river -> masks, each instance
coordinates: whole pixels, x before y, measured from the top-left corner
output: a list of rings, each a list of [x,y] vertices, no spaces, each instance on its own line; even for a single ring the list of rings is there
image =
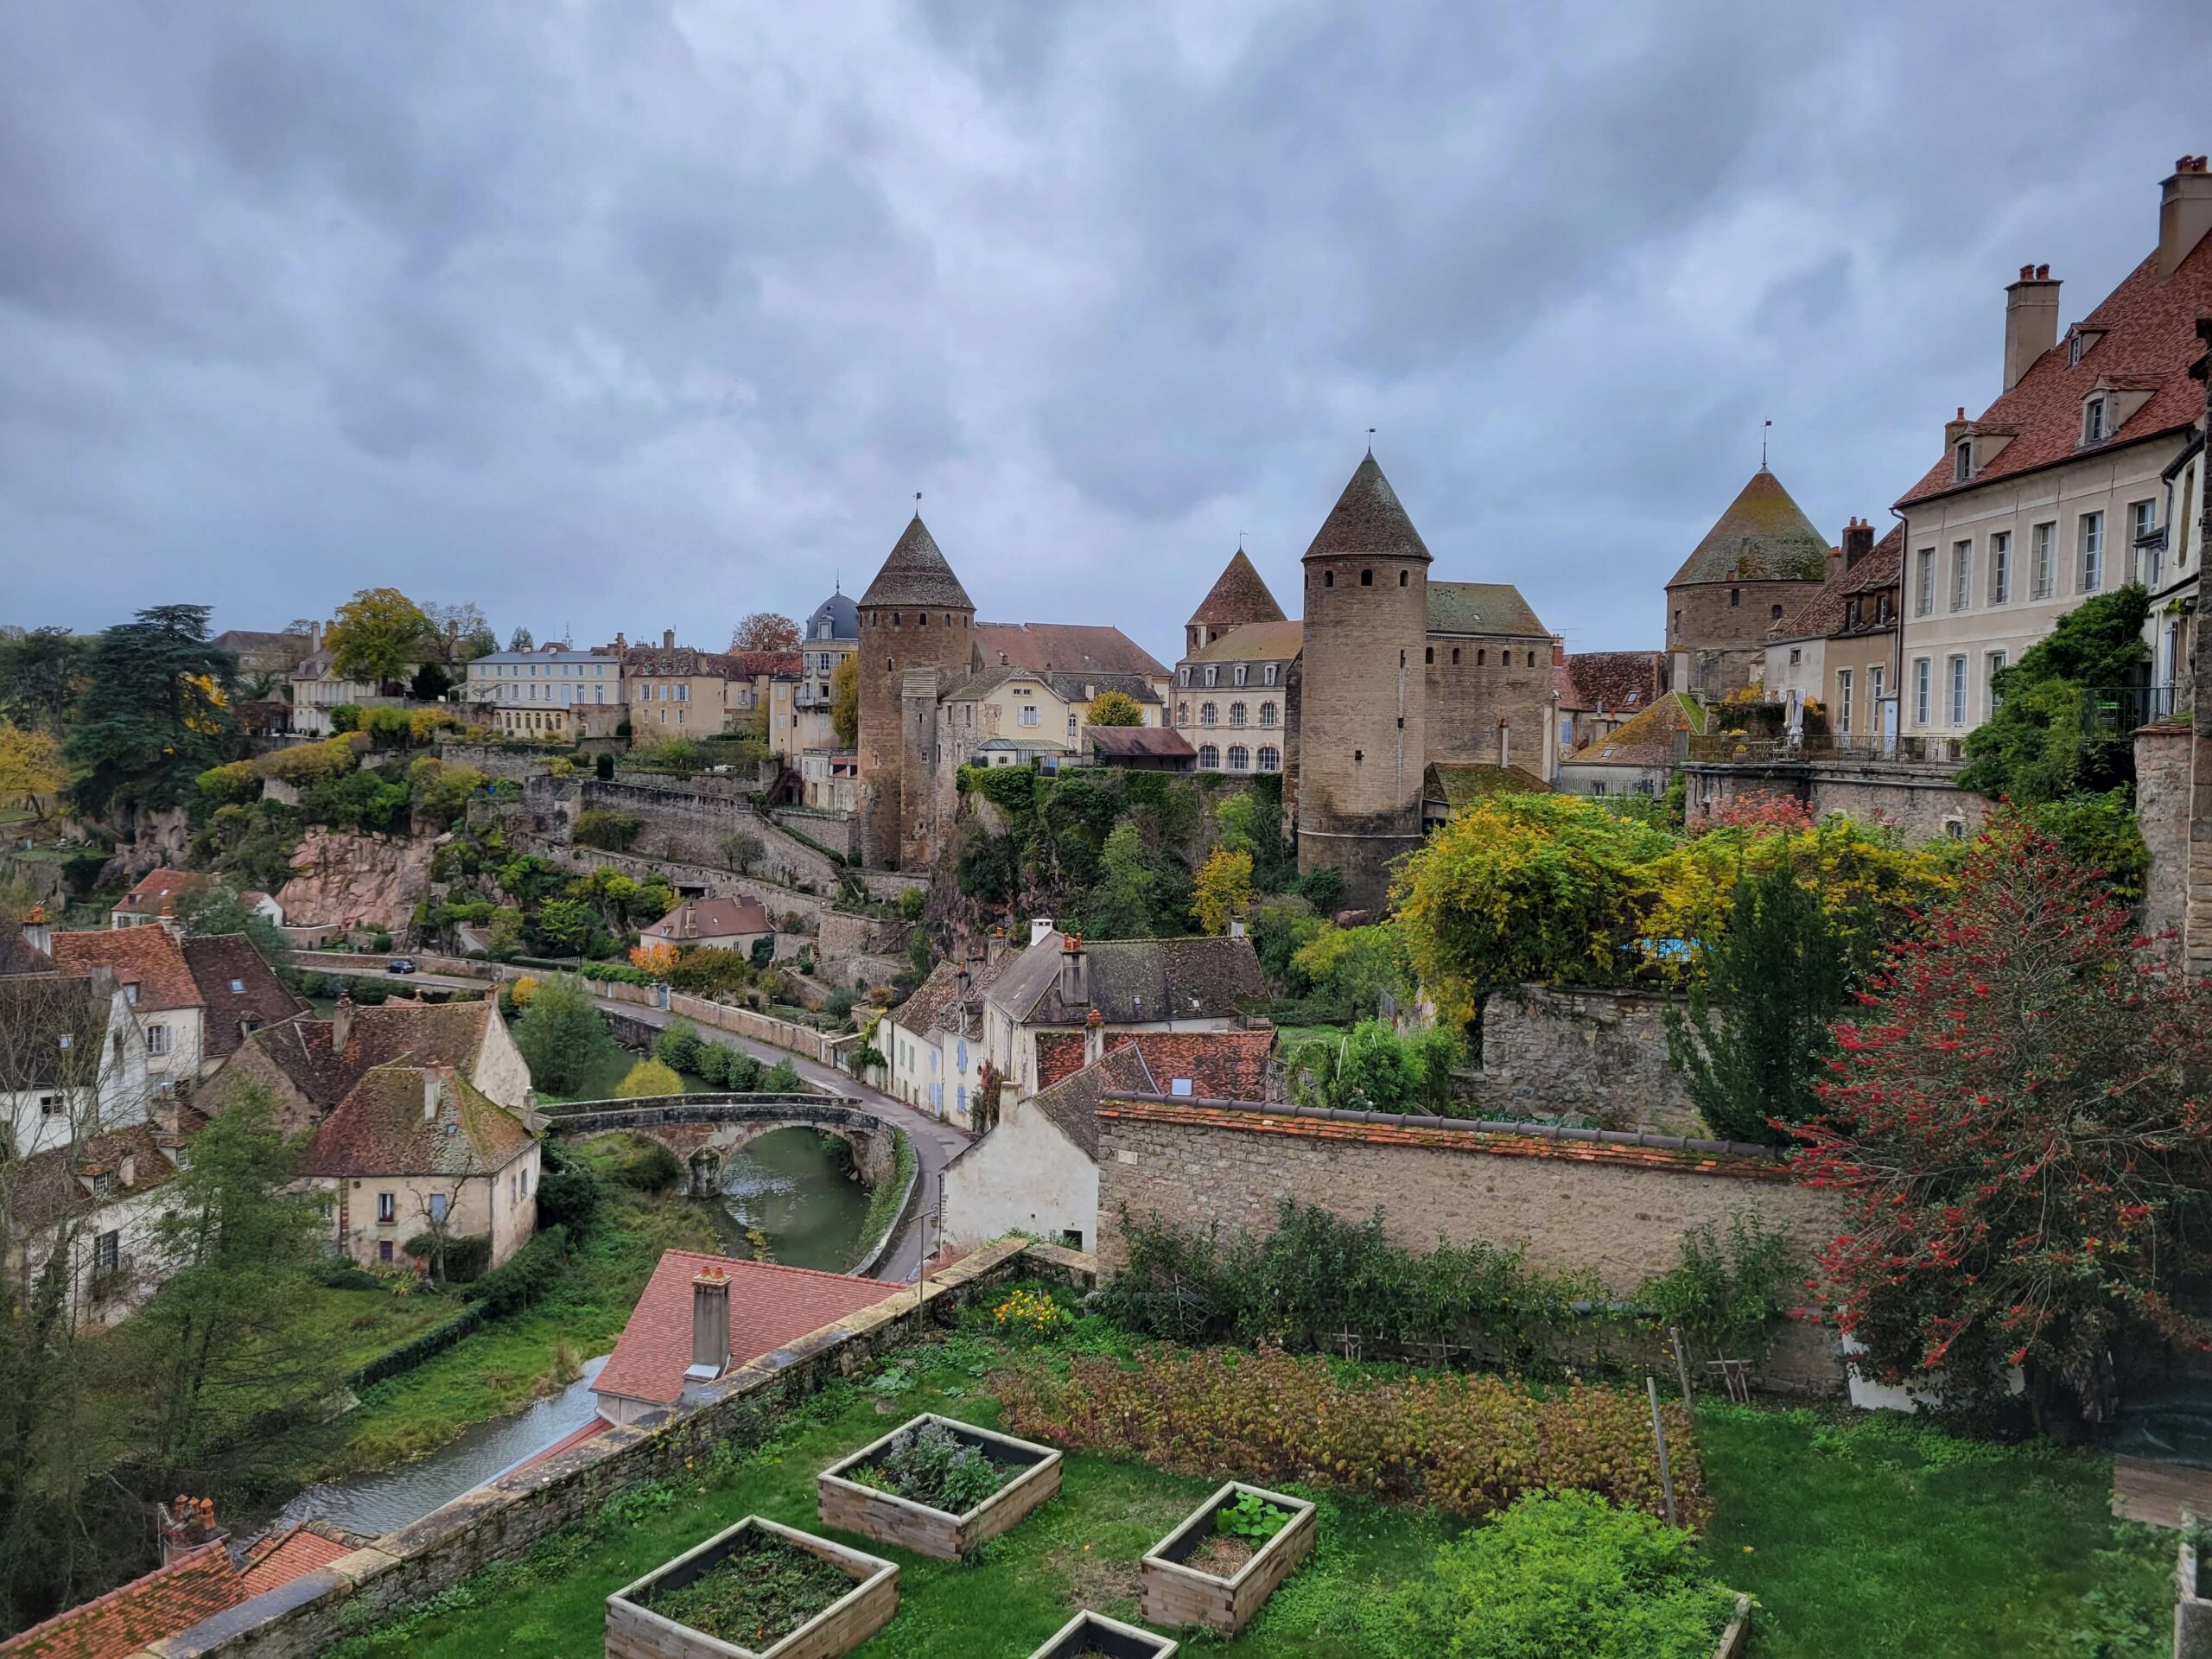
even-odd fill
[[[860,1235],[870,1198],[867,1189],[849,1176],[842,1143],[811,1129],[793,1128],[761,1135],[727,1160],[716,1221],[730,1255],[750,1260],[761,1253],[750,1236],[758,1233],[769,1259],[785,1265],[843,1273],[854,1266],[864,1243]],[[513,1414],[474,1425],[427,1457],[397,1468],[325,1483],[299,1494],[283,1509],[277,1525],[313,1518],[351,1533],[378,1535],[397,1529],[494,1478],[590,1422],[595,1412],[589,1384],[605,1362],[603,1355],[588,1361],[577,1382]]]

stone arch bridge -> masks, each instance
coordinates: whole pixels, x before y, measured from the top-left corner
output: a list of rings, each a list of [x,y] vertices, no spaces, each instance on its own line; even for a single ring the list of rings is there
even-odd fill
[[[668,1147],[686,1164],[691,1196],[710,1196],[721,1191],[722,1168],[729,1154],[761,1135],[788,1128],[810,1128],[846,1142],[861,1179],[871,1186],[892,1175],[897,1165],[893,1126],[846,1097],[811,1094],[699,1094],[545,1104],[538,1109],[547,1131],[576,1141],[618,1132],[641,1135]]]

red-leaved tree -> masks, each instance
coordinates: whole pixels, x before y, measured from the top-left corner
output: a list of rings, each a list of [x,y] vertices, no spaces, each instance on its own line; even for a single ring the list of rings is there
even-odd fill
[[[2144,960],[2130,914],[2094,872],[2070,862],[2059,845],[2005,814],[1967,856],[1955,892],[1860,999],[1864,1011],[1836,1027],[1841,1049],[1820,1121],[1799,1129],[1798,1177],[1843,1194],[1847,1227],[1821,1258],[1873,1373],[1895,1382],[1942,1367],[1944,1394],[1958,1404],[1994,1395],[2009,1364],[2073,1389],[2088,1415],[2102,1417],[2113,1403],[2113,1355],[2134,1335],[2212,1349],[2212,1325],[2188,1288],[2206,1268],[2212,1222],[2212,992]]]

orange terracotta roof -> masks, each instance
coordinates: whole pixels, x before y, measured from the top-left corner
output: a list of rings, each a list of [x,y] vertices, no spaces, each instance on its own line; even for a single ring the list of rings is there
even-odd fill
[[[1116,627],[1100,625],[977,622],[973,632],[982,668],[1012,667],[1039,673],[1055,671],[1074,675],[1124,673],[1152,678],[1166,677],[1168,670]]]
[[[1957,481],[1948,452],[1897,504],[1902,506],[1980,487],[1986,483],[2190,427],[2203,412],[2203,393],[2190,382],[2190,370],[2203,350],[2195,334],[2196,318],[2212,312],[2212,236],[2204,237],[2169,276],[2159,276],[2155,250],[2075,327],[2099,336],[2072,365],[2066,338],[2045,353],[1971,425],[1977,432],[2004,426],[2018,433],[1967,481]],[[2081,445],[2083,399],[2100,385],[2152,391],[2150,398],[2100,445]]]
[[[594,1382],[594,1391],[671,1406],[680,1399],[692,1353],[692,1281],[701,1270],[711,1267],[730,1278],[730,1364],[740,1367],[825,1326],[901,1293],[905,1287],[893,1283],[674,1249],[664,1253],[608,1359]]]
[[[1675,1137],[1622,1135],[1611,1138],[1564,1131],[1554,1134],[1503,1127],[1445,1126],[1371,1114],[1316,1114],[1281,1109],[1115,1097],[1099,1103],[1096,1117],[1342,1143],[1405,1146],[1503,1157],[1528,1157],[1703,1173],[1760,1182],[1785,1183],[1792,1179],[1785,1164],[1753,1148],[1698,1150],[1720,1143],[1685,1142]]]
[[[175,901],[207,887],[210,879],[205,874],[161,868],[151,872],[135,885],[118,902],[114,909],[125,913],[155,917],[174,915]]]
[[[140,1013],[202,1007],[202,997],[181,948],[166,929],[157,926],[128,926],[52,934],[49,953],[64,972],[83,973],[98,965],[111,966],[120,986],[137,988],[133,1005]]]
[[[271,1534],[247,1549],[243,1581],[245,1595],[250,1596],[286,1585],[351,1553],[346,1542],[305,1521],[280,1534]]]

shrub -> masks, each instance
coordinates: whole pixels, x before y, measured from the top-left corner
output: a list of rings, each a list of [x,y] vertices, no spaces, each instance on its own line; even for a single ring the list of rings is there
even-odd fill
[[[538,1301],[556,1285],[565,1269],[569,1237],[565,1227],[556,1225],[543,1229],[503,1265],[486,1273],[467,1288],[468,1299],[480,1305],[488,1317],[499,1318]]]
[[[620,1099],[638,1099],[680,1094],[683,1092],[683,1080],[672,1068],[658,1059],[648,1058],[639,1061],[631,1067],[615,1088],[614,1097]]]
[[[340,1289],[378,1289],[382,1282],[377,1276],[343,1256],[332,1256],[317,1264],[310,1274],[315,1282],[324,1287]]]
[[[759,1086],[761,1092],[772,1094],[784,1094],[798,1092],[800,1080],[795,1066],[789,1058],[778,1061],[760,1080]]]
[[[848,1018],[857,1001],[857,994],[853,990],[841,987],[831,991],[824,1002],[827,1013],[839,1019]]]
[[[854,1472],[857,1482],[954,1515],[963,1515],[979,1505],[1003,1484],[1004,1478],[984,1452],[963,1441],[944,1425],[930,1423],[897,1436],[876,1461]]]
[[[899,912],[902,919],[910,923],[920,921],[926,904],[926,894],[918,888],[909,888],[901,892],[898,902]]]
[[[627,851],[635,842],[642,828],[642,820],[633,816],[596,809],[580,813],[570,836],[574,844],[617,852]]]
[[[703,1045],[696,1027],[688,1020],[677,1019],[671,1021],[660,1033],[655,1042],[654,1053],[664,1065],[678,1071],[689,1071],[703,1075],[700,1063],[700,1052]]]
[[[260,797],[261,779],[253,760],[244,760],[213,767],[199,774],[195,783],[202,798],[214,806],[250,802]]]
[[[762,1069],[757,1058],[743,1051],[730,1049],[726,1051],[728,1056],[727,1063],[727,1088],[733,1092],[744,1093],[757,1091],[760,1086]]]
[[[588,993],[579,980],[558,976],[537,985],[515,1026],[514,1039],[538,1087],[556,1094],[568,1094],[613,1046],[605,1020],[592,1005]],[[522,1005],[521,982],[518,981],[516,1001]]]
[[[1661,1513],[1663,1503],[1645,1394],[1580,1383],[1541,1391],[1488,1374],[1343,1376],[1326,1357],[1293,1357],[1271,1346],[1249,1353],[1163,1345],[1147,1353],[1142,1369],[1127,1371],[1116,1356],[1073,1355],[1065,1374],[1039,1363],[992,1379],[1008,1431],[1069,1447],[1130,1456],[1174,1473],[1213,1477],[1226,1468],[1256,1484],[1309,1483],[1353,1491],[1385,1503],[1429,1505],[1459,1516],[1487,1514],[1541,1489],[1581,1488],[1634,1509]],[[1686,1411],[1663,1407],[1678,1512],[1695,1525],[1708,1511],[1696,1440]]]
[[[488,1266],[493,1242],[487,1234],[446,1236],[442,1247],[442,1280],[448,1284],[467,1284],[480,1278]],[[406,1240],[402,1248],[406,1255],[428,1263],[441,1254],[437,1236],[427,1231]]]
[[[691,1070],[712,1088],[727,1089],[729,1085],[731,1050],[722,1044],[702,1040],[698,1043]]]
[[[686,1173],[683,1163],[671,1149],[657,1141],[634,1136],[627,1154],[609,1167],[607,1173],[617,1184],[650,1194],[667,1192],[683,1181]]]
[[[602,781],[612,781],[614,774],[614,760],[611,754],[602,753],[596,757],[594,763],[594,778]]]
[[[696,947],[684,951],[665,976],[672,988],[687,994],[705,996],[743,989],[752,985],[756,976],[752,963],[744,954],[718,947]]]
[[[1529,1659],[1529,1656],[1573,1655],[1578,1659],[1707,1659],[1733,1610],[1734,1594],[1706,1573],[1694,1535],[1583,1491],[1560,1491],[1524,1497],[1491,1522],[1441,1548],[1426,1572],[1388,1599],[1381,1621],[1390,1654],[1409,1659],[1448,1654],[1458,1659]]]
[[[557,1140],[549,1138],[541,1142],[541,1171],[537,1193],[537,1218],[541,1230],[565,1229],[568,1237],[581,1238],[593,1228],[602,1197],[597,1174]]]

